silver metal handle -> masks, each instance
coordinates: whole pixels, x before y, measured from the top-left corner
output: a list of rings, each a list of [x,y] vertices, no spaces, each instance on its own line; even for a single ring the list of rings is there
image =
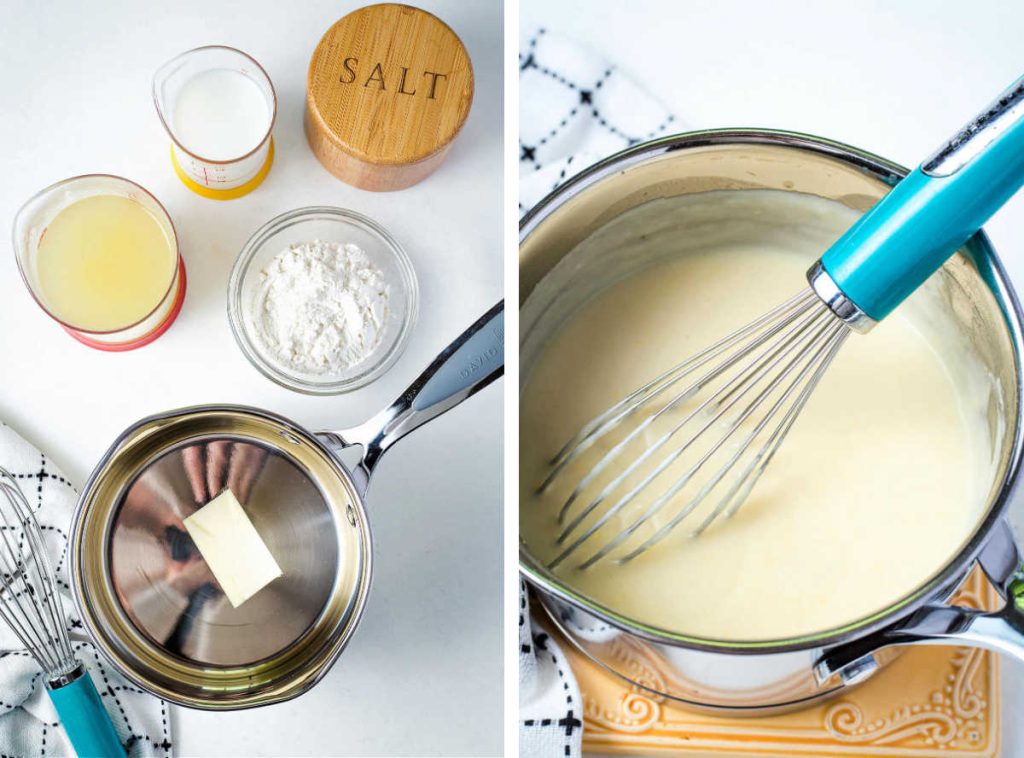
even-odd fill
[[[387,408],[357,427],[319,435],[340,448],[359,443],[364,448],[360,465],[364,487],[382,454],[397,441],[415,429],[455,406],[485,387],[503,374],[504,360],[504,303],[502,299],[443,351],[413,383]]]
[[[838,675],[845,683],[854,683],[869,676],[879,666],[873,653],[892,645],[925,644],[962,645],[992,649],[1024,663],[1024,564],[1009,525],[1004,521],[997,526],[978,560],[989,579],[1006,598],[1005,607],[993,612],[940,604],[929,604],[918,609],[906,620],[868,636],[828,650],[814,665],[815,676],[821,684]]]
[[[961,645],[986,648],[1009,656],[1024,664],[1024,565],[1011,588],[1016,593],[1010,596],[1005,607],[995,612],[984,612],[973,609],[942,605],[926,605],[919,609],[904,623],[848,645],[844,645],[829,651],[815,664],[814,673],[820,684],[838,675],[844,683],[853,684],[865,678],[879,668],[874,653],[882,648],[894,645],[929,644],[936,645]]]
[[[1011,656],[1024,664],[1024,567],[1020,568],[1015,582],[1016,594],[1011,596],[1003,609],[993,612],[986,612],[965,608],[937,605],[924,607],[915,612],[906,626],[892,632],[893,644],[930,644],[963,645],[988,648]]]
[[[985,109],[963,127],[922,165],[922,171],[929,176],[943,177],[952,175],[978,155],[1009,125],[1015,122],[1024,115],[1024,76],[1008,88]]]

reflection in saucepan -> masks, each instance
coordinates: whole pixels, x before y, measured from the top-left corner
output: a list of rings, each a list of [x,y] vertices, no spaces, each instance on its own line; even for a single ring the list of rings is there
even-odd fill
[[[332,530],[329,510],[316,486],[287,456],[264,446],[237,439],[208,439],[175,449],[150,463],[129,487],[117,513],[111,546],[111,565],[114,584],[123,609],[139,631],[171,653],[189,660],[216,665],[245,665],[273,655],[296,640],[311,625],[330,592],[338,557],[335,541],[316,538],[321,525]],[[285,574],[238,608],[233,608],[184,527],[184,520],[227,488],[231,489]]]

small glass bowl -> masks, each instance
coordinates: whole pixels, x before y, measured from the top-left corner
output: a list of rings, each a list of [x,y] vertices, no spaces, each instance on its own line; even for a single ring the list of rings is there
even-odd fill
[[[228,317],[236,340],[243,353],[258,371],[282,386],[303,393],[321,395],[344,393],[370,383],[391,367],[404,350],[415,322],[418,310],[418,284],[412,265],[405,252],[386,230],[369,218],[345,209],[323,206],[297,209],[275,217],[257,230],[243,247],[232,269],[228,287]],[[343,373],[326,375],[301,373],[285,365],[264,350],[254,332],[253,309],[260,284],[260,273],[274,257],[293,244],[310,242],[314,240],[354,244],[362,249],[382,272],[391,289],[389,321],[380,345],[368,359]]]

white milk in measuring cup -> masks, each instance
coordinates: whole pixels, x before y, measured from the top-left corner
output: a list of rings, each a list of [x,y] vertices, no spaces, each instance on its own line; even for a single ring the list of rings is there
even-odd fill
[[[171,158],[179,178],[192,190],[206,197],[225,199],[245,194],[258,186],[268,171],[273,159],[272,129],[276,115],[276,95],[270,79],[258,62],[243,52],[224,46],[206,46],[187,51],[164,64],[155,74],[153,84],[154,101],[160,118],[172,141]]]

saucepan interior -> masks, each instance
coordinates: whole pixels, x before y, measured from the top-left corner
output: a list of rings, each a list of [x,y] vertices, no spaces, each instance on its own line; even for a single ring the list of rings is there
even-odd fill
[[[271,703],[293,697],[309,688],[324,674],[351,636],[364,606],[371,575],[371,538],[361,500],[347,471],[316,437],[276,415],[249,408],[219,406],[187,409],[144,420],[130,429],[117,441],[93,473],[81,496],[73,527],[72,552],[75,598],[87,630],[99,648],[130,680],[170,701],[199,708],[231,709]],[[232,606],[185,533],[182,520],[227,486],[244,502],[248,516],[282,570],[282,575],[237,608]]]
[[[522,222],[520,255],[521,319],[520,335],[521,383],[527,376],[548,339],[582,304],[614,282],[657,261],[624,257],[590,261],[572,257],[579,244],[624,212],[666,198],[721,191],[772,190],[803,193],[833,200],[861,213],[872,206],[906,171],[877,157],[840,144],[798,134],[746,130],[690,133],[638,146],[602,162],[550,195]],[[990,380],[984,398],[991,451],[991,485],[983,515],[952,558],[919,587],[889,607],[842,627],[791,639],[739,641],[703,639],[645,624],[576,591],[532,556],[529,544],[521,544],[521,569],[526,578],[557,604],[563,621],[572,631],[571,612],[587,620],[592,632],[594,620],[643,640],[710,652],[753,654],[817,649],[862,635],[892,622],[924,602],[948,596],[962,580],[1006,506],[1017,477],[1021,446],[1020,379],[1021,316],[1016,301],[987,239],[979,233],[926,284],[940,317],[949,320]]]

